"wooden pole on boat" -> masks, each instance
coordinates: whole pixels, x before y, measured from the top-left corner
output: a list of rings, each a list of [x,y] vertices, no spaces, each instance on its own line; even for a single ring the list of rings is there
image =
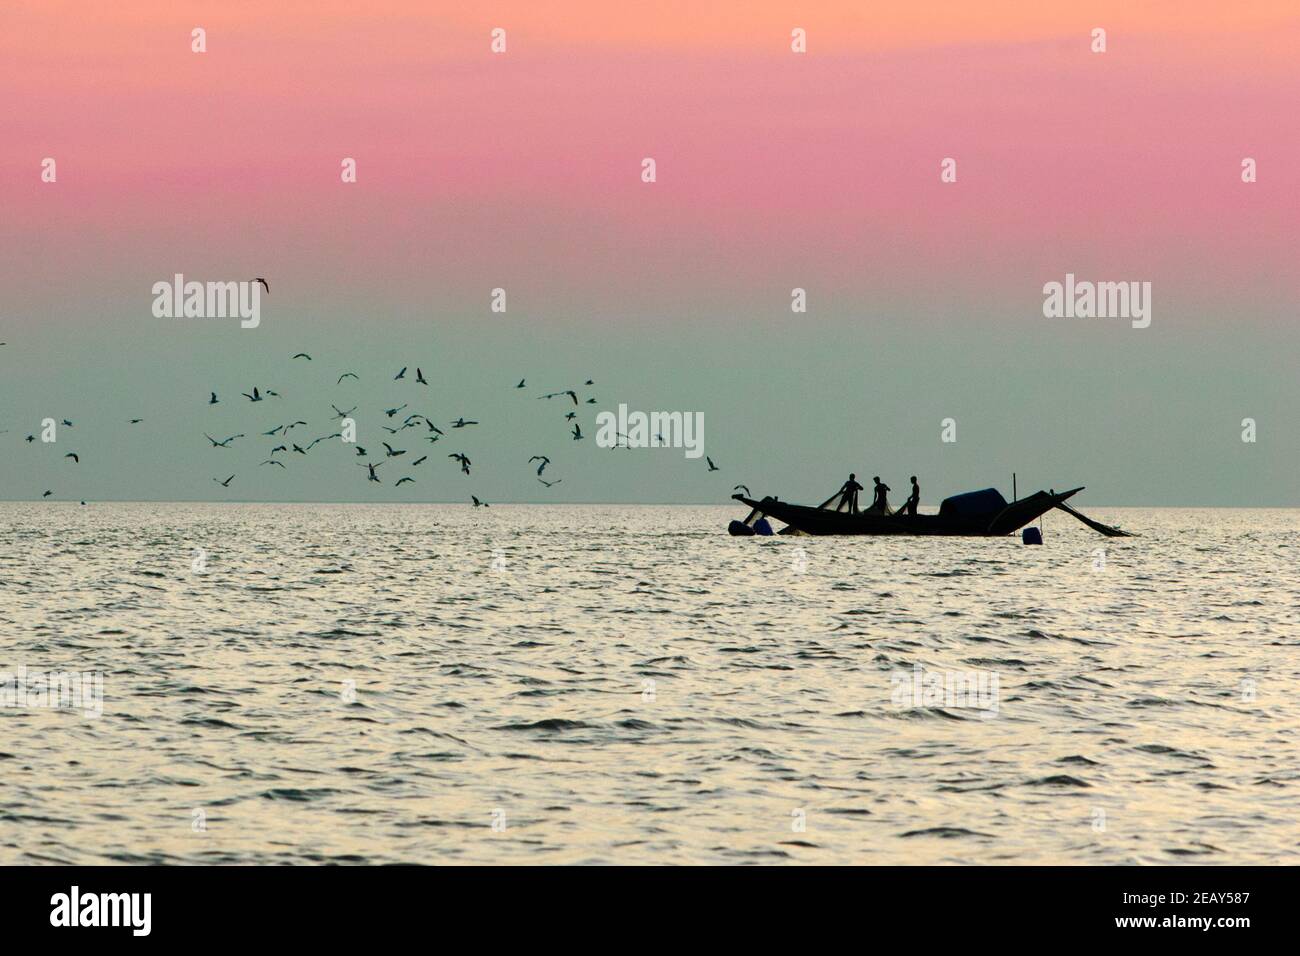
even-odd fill
[[[1016,474],[1017,473],[1013,472],[1013,502],[1017,500],[1016,483]]]

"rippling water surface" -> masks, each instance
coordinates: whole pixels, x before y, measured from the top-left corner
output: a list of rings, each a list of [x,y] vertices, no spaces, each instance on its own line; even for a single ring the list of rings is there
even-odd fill
[[[9,700],[0,710],[0,862],[357,863],[1041,863],[1296,862],[1300,857],[1300,513],[1288,510],[1084,510],[1143,535],[1108,541],[1061,514],[1047,518],[1044,548],[1009,539],[730,539],[723,529],[738,508],[685,507],[1,504],[0,671],[103,671],[102,716]],[[916,675],[980,674],[996,697],[903,700]]]

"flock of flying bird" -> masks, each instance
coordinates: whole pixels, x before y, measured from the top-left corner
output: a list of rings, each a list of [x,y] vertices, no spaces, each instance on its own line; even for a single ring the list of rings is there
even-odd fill
[[[399,436],[410,428],[422,440],[435,444],[447,435],[431,418],[418,412],[407,413],[398,426],[396,418],[410,407],[410,401],[383,410],[383,415],[395,425],[380,425],[391,437],[391,441],[381,441],[385,454],[377,461],[356,462],[367,470],[366,481],[382,484],[378,469],[395,458],[399,465],[409,449],[393,447]],[[272,427],[260,435],[281,440],[259,465],[286,468],[284,461],[275,456],[281,453],[288,457],[296,453],[306,456],[318,443],[344,437],[341,431],[314,438],[304,446],[288,437],[294,428],[308,426],[306,421],[297,420]],[[560,483],[563,479],[548,480],[542,476],[551,459],[544,455],[536,455],[529,458],[529,465],[539,461],[536,471],[537,480],[548,488]],[[402,366],[392,381],[406,381],[425,386],[430,385],[420,367],[415,367],[414,379],[408,378],[409,366]],[[271,388],[262,391],[255,385],[251,392],[240,393],[252,403],[281,396]],[[471,475],[472,460],[464,452],[452,452],[445,457],[458,463],[461,473]],[[235,440],[248,437],[242,433],[219,440],[205,432],[204,436],[213,448],[228,448]],[[346,410],[331,402],[332,422],[347,419],[358,410],[356,405]],[[445,424],[452,430],[477,426],[481,422],[461,416]],[[580,402],[575,390],[565,390],[542,395],[541,399],[569,396],[576,407]],[[571,423],[573,440],[581,440],[583,436],[574,411],[564,417]],[[361,380],[357,372],[345,371],[336,379],[336,387],[348,379]],[[355,458],[372,458],[363,445],[352,443]],[[403,475],[393,483],[398,487],[416,481],[411,475]],[[228,488],[237,474],[232,474],[225,479],[213,478],[214,482]],[[292,360],[314,361],[310,353],[300,352],[292,356]],[[409,463],[414,468],[428,461],[428,454],[422,454]],[[216,392],[210,392],[209,405],[219,404],[220,400]],[[471,501],[475,507],[489,505],[472,494]],[[522,378],[515,388],[526,389],[526,381]],[[597,404],[596,398],[588,398],[587,404]],[[589,378],[584,384],[595,385]]]
[[[398,423],[398,417],[411,406],[408,401],[383,410],[384,417],[393,423],[380,425],[391,439],[381,442],[385,453],[371,455],[367,448],[354,442],[347,444],[354,452],[353,458],[369,459],[355,463],[367,470],[366,481],[383,484],[377,470],[389,462],[404,463],[409,449],[394,447],[394,442],[406,443],[415,438],[434,444],[446,437],[446,433],[429,417],[418,412],[407,413]],[[307,455],[319,443],[345,437],[341,430],[301,443],[290,435],[295,429],[308,427],[308,421],[293,420],[262,431],[259,436],[278,441],[259,465],[286,469],[285,460],[275,456]],[[574,407],[565,413],[564,420],[571,427],[570,438],[575,441],[585,439],[576,413],[582,404],[597,405],[594,396],[581,401],[575,388],[541,394],[538,400],[570,399]],[[535,475],[538,482],[549,488],[562,482],[562,478],[547,479],[543,476],[552,460],[546,454],[530,456],[527,463],[530,468],[536,463]],[[239,393],[252,404],[283,397],[277,391],[254,386],[251,391]],[[219,439],[204,431],[210,449],[230,449],[236,441],[250,437],[242,432]],[[409,367],[403,366],[392,380],[429,386],[421,368],[417,367],[413,379],[408,377]],[[446,457],[456,462],[464,475],[471,475],[472,460],[462,452],[451,452]],[[359,406],[344,409],[331,402],[332,421],[347,421]],[[454,430],[478,426],[480,422],[460,417],[444,424]],[[225,478],[213,477],[211,481],[228,489],[238,474],[232,473]],[[361,380],[357,372],[344,371],[335,382],[339,387],[346,379]],[[216,391],[211,391],[206,404],[212,406],[223,403]],[[416,482],[414,477],[404,474],[393,483],[397,486]],[[428,453],[410,460],[410,469],[428,461]],[[290,360],[314,361],[310,354],[299,351]],[[486,507],[488,503],[471,494],[472,505]],[[70,451],[65,457],[80,465],[80,455]],[[719,470],[710,457],[706,459],[709,471]],[[613,447],[617,448],[627,437],[619,433]],[[513,389],[522,390],[528,387],[524,378]],[[62,419],[64,428],[73,428],[73,421]],[[144,419],[130,418],[128,424],[139,425]],[[35,442],[36,436],[30,433],[25,440],[29,443]],[[48,499],[54,492],[47,489],[41,497]],[[594,380],[587,379],[583,386],[594,386]],[[402,435],[412,429],[412,435]]]

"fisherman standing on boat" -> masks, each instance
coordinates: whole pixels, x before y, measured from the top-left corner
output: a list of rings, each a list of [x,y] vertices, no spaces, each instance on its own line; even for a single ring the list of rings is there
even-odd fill
[[[855,474],[851,473],[839,491],[840,501],[836,507],[836,511],[844,510],[846,506],[850,514],[857,514],[859,510],[858,505],[858,492],[863,491],[863,486],[856,482]]]
[[[912,516],[916,516],[918,512],[917,509],[919,504],[920,492],[916,476],[912,475],[910,479],[911,483],[911,494],[901,509],[900,513]]]
[[[878,476],[874,476],[873,481],[875,484],[873,502],[869,510],[871,513],[886,514],[890,514],[887,501],[887,495],[890,490],[888,486],[883,483]]]

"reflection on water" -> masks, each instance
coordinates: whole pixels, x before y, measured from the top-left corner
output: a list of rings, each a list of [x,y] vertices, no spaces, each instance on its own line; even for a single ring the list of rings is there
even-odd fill
[[[1300,849],[1299,513],[1285,510],[1084,510],[1142,533],[1139,539],[1104,540],[1063,515],[1047,518],[1045,547],[1023,547],[1017,539],[730,539],[723,529],[737,508],[643,507],[0,504],[0,671],[101,673],[103,715],[9,699],[0,710],[0,862],[1003,863],[1296,862]]]

